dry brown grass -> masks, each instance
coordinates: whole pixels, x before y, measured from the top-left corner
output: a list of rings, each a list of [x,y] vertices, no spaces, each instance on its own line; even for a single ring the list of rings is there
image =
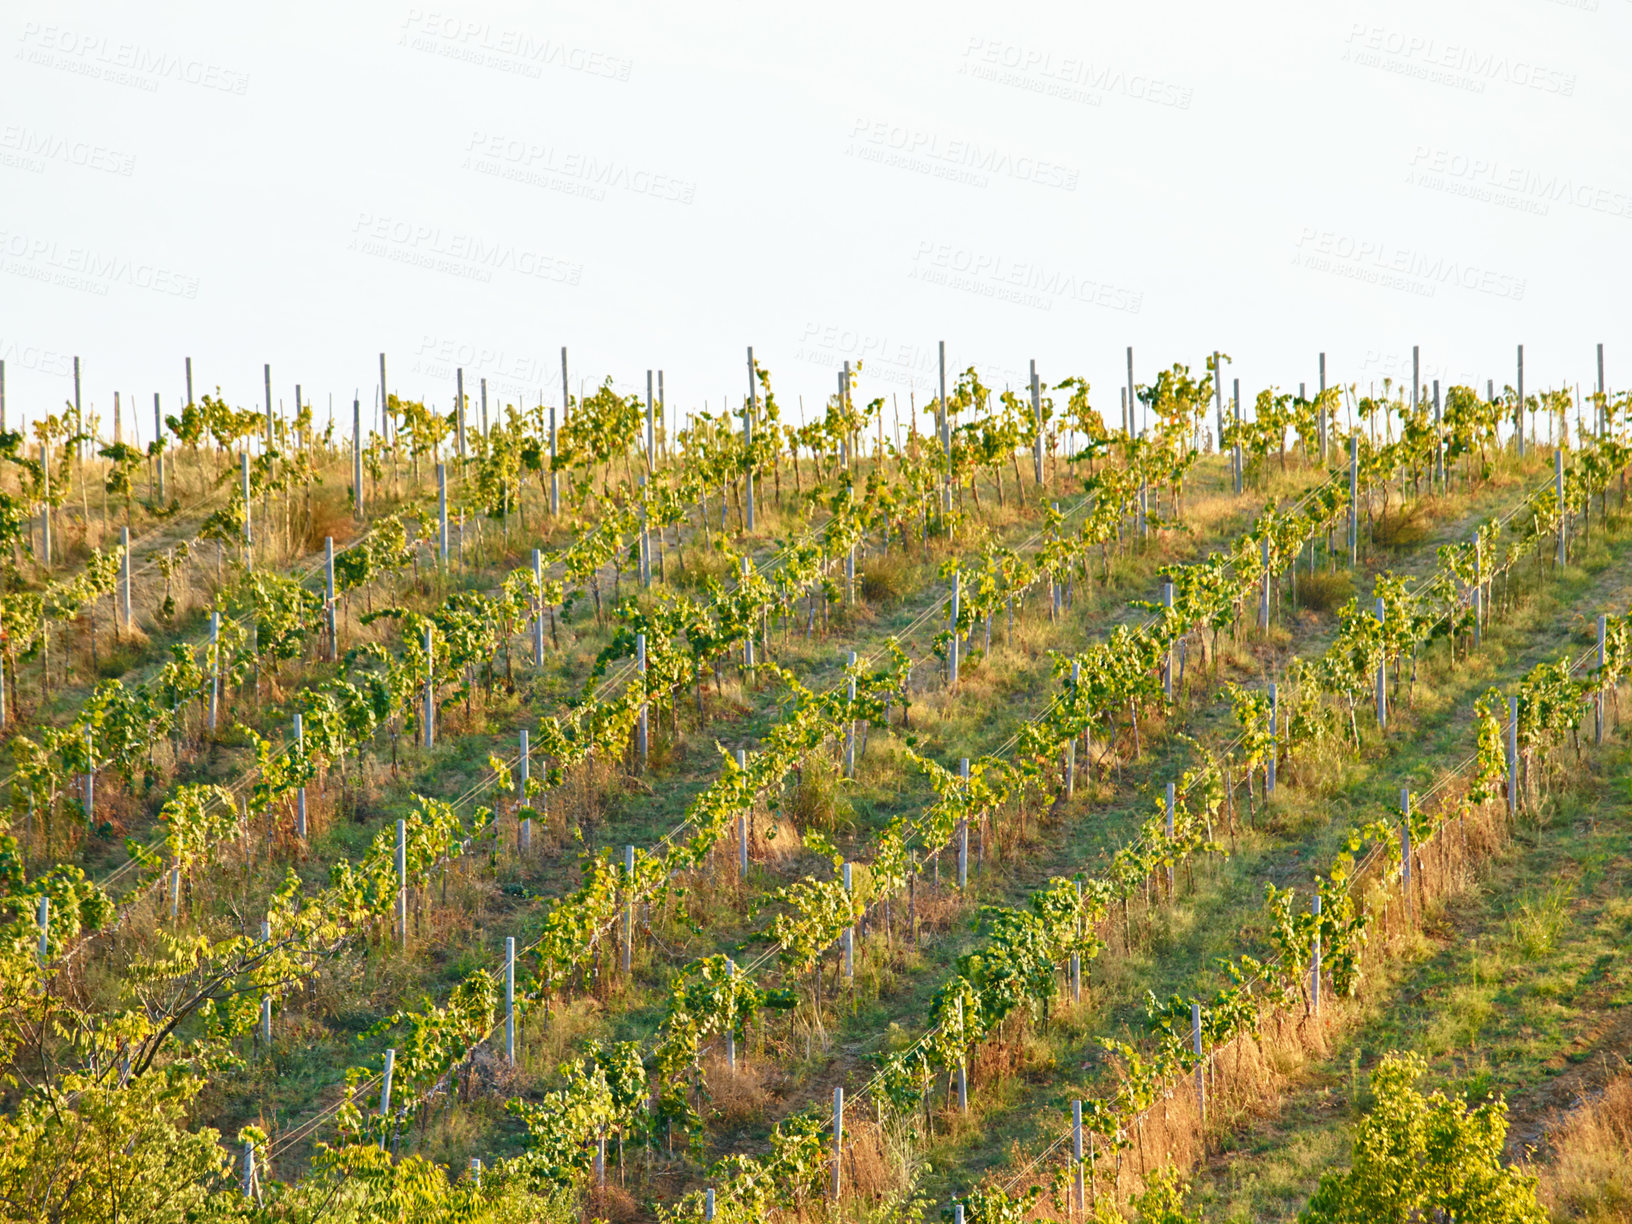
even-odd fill
[[[933,886],[933,876],[926,874],[919,882],[916,901],[916,911],[919,928],[924,935],[944,933],[961,917],[967,913],[968,905],[955,891],[956,877],[956,857],[942,854],[943,887],[938,889]]]
[[[518,1038],[518,1061],[528,1068],[552,1068],[581,1050],[585,1039],[600,1034],[604,1029],[604,1011],[595,998],[579,998],[530,1015],[523,1020]]]
[[[326,538],[332,537],[337,550],[356,537],[362,529],[352,514],[350,503],[346,496],[346,489],[343,487],[335,490],[321,490],[314,495],[302,547],[307,552],[321,555]]]
[[[969,1061],[968,1070],[971,1092],[984,1085],[1001,1083],[1020,1073],[1024,1065],[1025,1047],[1021,1041],[1000,1038],[983,1042],[976,1048]]]
[[[762,811],[756,811],[750,822],[749,850],[751,863],[779,866],[796,857],[802,852],[803,842],[797,827],[787,819],[776,819]]]
[[[514,1095],[521,1068],[508,1063],[501,1052],[487,1044],[475,1051],[460,1070],[458,1078],[460,1099],[467,1102],[480,1097],[493,1097],[502,1101]]]
[[[851,1120],[846,1117],[843,1174],[845,1196],[877,1202],[894,1198],[910,1188],[916,1159],[911,1150],[910,1138],[899,1124],[882,1126],[872,1121]]]
[[[1586,1221],[1590,1224],[1622,1224],[1632,1220],[1632,1072],[1624,1069],[1619,1076],[1610,1082],[1596,1100],[1585,1102],[1565,1117],[1552,1133],[1547,1158],[1531,1169],[1539,1175],[1538,1196],[1556,1219]]]
[[[730,1126],[762,1120],[772,1099],[771,1087],[775,1076],[771,1069],[757,1062],[750,1062],[743,1057],[744,1050],[739,1048],[738,1066],[734,1071],[728,1066],[723,1054],[713,1053],[704,1058],[704,1073],[713,1108],[721,1120]]]
[[[706,589],[707,580],[711,578],[717,582],[724,583],[734,576],[732,560],[713,548],[707,548],[695,544],[684,550],[684,570],[681,570],[674,555],[668,558],[667,565],[674,567],[670,577],[671,583],[681,589],[699,592]]]
[[[1373,541],[1380,548],[1401,551],[1415,548],[1427,538],[1428,525],[1431,520],[1429,508],[1419,499],[1402,509],[1393,508],[1378,516],[1373,525]]]
[[[1314,1022],[1282,1013],[1256,1036],[1245,1036],[1216,1051],[1206,1065],[1206,1115],[1204,1124],[1191,1075],[1175,1085],[1171,1095],[1157,1101],[1130,1131],[1128,1146],[1118,1153],[1096,1152],[1093,1161],[1093,1176],[1084,1181],[1099,1205],[1109,1201],[1125,1207],[1145,1188],[1148,1175],[1169,1168],[1190,1169],[1204,1157],[1204,1139],[1236,1130],[1273,1112],[1274,1099],[1298,1068],[1325,1049],[1325,1033]]]
[[[1297,584],[1298,602],[1303,608],[1320,613],[1328,612],[1340,606],[1354,595],[1352,575],[1347,570],[1333,571],[1322,570],[1312,575],[1300,575]]]
[[[868,558],[858,576],[859,594],[869,604],[884,605],[899,601],[911,584],[910,563],[897,552]]]
[[[622,1224],[642,1218],[638,1202],[629,1191],[609,1180],[606,1186],[591,1189],[586,1196],[587,1218],[609,1221],[613,1224]],[[609,1151],[608,1159],[609,1165],[614,1159]],[[609,1168],[608,1173],[609,1178],[614,1175]]]

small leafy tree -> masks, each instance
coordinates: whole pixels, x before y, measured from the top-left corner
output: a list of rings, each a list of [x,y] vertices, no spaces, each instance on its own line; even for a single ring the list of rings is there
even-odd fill
[[[209,1187],[226,1176],[228,1163],[215,1130],[188,1128],[187,1112],[203,1081],[181,1073],[179,1068],[131,1079],[128,1086],[88,1076],[71,1075],[63,1083],[24,1096],[10,1116],[0,1121],[0,1193],[8,1204],[7,1215],[16,1219],[180,1221],[195,1219],[207,1200]]]
[[[1345,1173],[1327,1172],[1308,1207],[1298,1216],[1300,1224],[1393,1224],[1426,1219],[1452,1219],[1464,1224],[1545,1224],[1548,1217],[1535,1198],[1536,1178],[1500,1163],[1507,1127],[1505,1100],[1499,1097],[1470,1110],[1463,1095],[1447,1096],[1442,1090],[1425,1097],[1415,1086],[1427,1068],[1419,1054],[1387,1054],[1371,1078],[1377,1104],[1353,1131],[1354,1166]]]
[[[206,394],[199,403],[202,414],[202,426],[216,442],[217,456],[216,474],[219,481],[222,477],[224,455],[235,448],[239,441],[256,432],[261,420],[260,415],[252,410],[236,409],[225,402],[218,386],[215,397]]]
[[[1186,1214],[1184,1207],[1189,1188],[1175,1169],[1168,1167],[1154,1171],[1146,1180],[1144,1189],[1133,1201],[1137,1224],[1200,1224],[1202,1217],[1199,1211],[1195,1215]]]
[[[131,505],[134,492],[134,478],[145,456],[143,451],[122,442],[116,442],[99,450],[99,456],[109,460],[111,465],[105,479],[105,489],[108,494],[122,497],[125,507],[126,526],[131,524]]]

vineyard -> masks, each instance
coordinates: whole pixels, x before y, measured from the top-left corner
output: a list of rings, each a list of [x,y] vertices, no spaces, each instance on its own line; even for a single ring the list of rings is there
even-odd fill
[[[0,803],[3,807],[0,1196],[4,1220],[483,1221],[1090,1221],[1632,1218],[1631,758],[1621,702],[1632,679],[1632,393],[1565,389],[1477,388],[1327,386],[1244,395],[1224,353],[1173,365],[1109,395],[1075,376],[999,390],[943,353],[938,393],[901,403],[847,365],[823,403],[784,399],[749,349],[737,396],[711,410],[605,380],[540,402],[502,404],[472,370],[434,402],[408,399],[387,379],[321,426],[304,392],[241,409],[186,382],[185,402],[93,409],[78,361],[63,410],[8,433],[0,394]]]

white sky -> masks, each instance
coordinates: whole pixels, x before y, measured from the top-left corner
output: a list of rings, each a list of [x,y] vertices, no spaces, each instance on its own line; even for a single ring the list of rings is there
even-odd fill
[[[298,381],[318,408],[373,397],[383,348],[393,390],[448,407],[457,363],[494,398],[559,399],[559,346],[569,346],[574,387],[609,374],[630,391],[661,366],[671,409],[742,395],[750,343],[792,415],[825,399],[839,362],[862,360],[861,395],[931,393],[936,340],[946,339],[949,363],[1018,386],[1033,357],[1045,381],[1085,373],[1111,419],[1131,343],[1138,377],[1222,347],[1248,401],[1264,385],[1314,384],[1322,349],[1333,383],[1408,375],[1411,345],[1422,345],[1424,380],[1512,382],[1515,343],[1526,344],[1526,389],[1593,379],[1593,344],[1605,342],[1609,386],[1632,382],[1623,288],[1632,267],[1631,0],[1218,4],[661,5],[613,0],[578,7],[470,2],[242,5],[11,0],[0,16],[0,333],[10,423],[62,406],[73,353],[84,358],[84,397],[107,417],[114,389],[139,399],[147,439],[154,390],[173,411],[191,354],[197,392],[218,385],[240,406],[260,405],[264,361],[286,407]]]

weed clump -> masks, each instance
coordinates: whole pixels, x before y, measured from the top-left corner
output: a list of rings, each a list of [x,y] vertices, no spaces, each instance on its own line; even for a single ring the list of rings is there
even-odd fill
[[[1420,500],[1404,508],[1384,512],[1373,522],[1372,541],[1380,548],[1395,551],[1409,550],[1419,545],[1427,538],[1428,527],[1425,521],[1426,510]]]
[[[1299,601],[1304,608],[1319,613],[1329,612],[1343,605],[1354,594],[1352,576],[1348,571],[1320,571],[1312,575],[1299,575],[1297,589]]]
[[[899,554],[886,554],[867,560],[860,576],[861,595],[869,604],[882,605],[898,602],[908,589],[910,577],[906,561]]]

